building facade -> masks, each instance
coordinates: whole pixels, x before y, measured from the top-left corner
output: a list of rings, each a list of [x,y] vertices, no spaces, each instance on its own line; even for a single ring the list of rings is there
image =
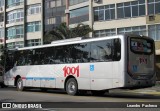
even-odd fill
[[[66,22],[66,16],[65,12],[66,6],[66,0],[44,0],[44,30],[45,32],[49,31],[53,29],[59,25],[63,22]]]
[[[44,35],[46,32],[51,30],[63,22],[66,22],[66,17],[65,13],[66,5],[66,0],[0,0],[0,45],[5,45],[9,48],[22,47],[34,46],[43,44]]]
[[[100,37],[112,35],[128,33],[132,33],[144,35],[151,37],[156,41],[156,50],[160,49],[160,0],[0,0],[0,44],[6,44],[6,46],[10,48],[19,47],[32,46],[39,45],[43,44],[44,35],[46,32],[51,30],[60,24],[60,23],[65,22],[71,27],[73,27],[79,23],[83,23],[88,25],[95,30],[88,36],[93,37]]]
[[[43,12],[42,10],[43,0],[4,0],[0,0],[0,41],[1,39],[0,44],[4,44],[9,48],[22,47],[29,46],[33,46],[42,44],[43,32]]]
[[[156,43],[156,48],[158,53],[158,49],[160,49],[160,0],[68,0],[69,4],[67,11],[66,11],[69,16],[69,25],[70,27],[74,27],[76,23],[83,22],[84,24],[88,24],[94,29],[94,33],[90,34],[90,36],[95,37],[100,37],[112,35],[130,33],[144,35],[148,36],[154,39]]]

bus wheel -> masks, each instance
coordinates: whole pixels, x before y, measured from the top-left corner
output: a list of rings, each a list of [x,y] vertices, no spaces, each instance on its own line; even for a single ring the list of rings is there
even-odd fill
[[[20,77],[17,81],[16,88],[17,86],[17,91],[23,91],[24,89],[23,82],[21,78]]]
[[[66,91],[69,95],[73,95],[73,96],[78,94],[78,85],[75,79],[74,78],[70,78],[66,83]]]
[[[4,88],[5,87],[4,83],[1,83],[1,88]]]

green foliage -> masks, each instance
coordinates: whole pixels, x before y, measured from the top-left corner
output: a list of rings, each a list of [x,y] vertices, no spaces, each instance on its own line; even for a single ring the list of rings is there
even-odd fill
[[[5,65],[5,62],[6,52],[3,46],[1,44],[0,49],[0,65],[3,66]]]
[[[89,26],[90,25],[85,25],[81,23],[82,24],[78,24],[75,28],[70,28],[66,26],[66,23],[61,23],[59,26],[52,30],[48,32],[44,35],[44,43],[46,44],[50,43],[55,40],[67,39],[71,38],[80,37],[86,37],[89,33],[93,31]]]
[[[93,31],[90,27],[89,25],[85,25],[81,23],[82,24],[78,24],[74,29],[73,27],[72,31],[74,35],[74,37],[86,37],[89,33]]]

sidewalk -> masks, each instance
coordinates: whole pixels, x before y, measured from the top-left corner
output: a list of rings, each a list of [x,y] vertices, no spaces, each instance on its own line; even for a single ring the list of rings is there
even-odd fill
[[[140,89],[132,90],[131,90],[127,92],[136,93],[145,94],[149,94],[160,95],[160,81],[157,81],[155,86],[147,88]]]
[[[147,88],[137,89],[130,90],[120,89],[111,90],[110,92],[112,93],[116,93],[119,92],[117,93],[130,94],[128,93],[135,94],[145,94],[149,95],[147,94],[152,95],[160,96],[160,81],[158,81],[155,86]]]

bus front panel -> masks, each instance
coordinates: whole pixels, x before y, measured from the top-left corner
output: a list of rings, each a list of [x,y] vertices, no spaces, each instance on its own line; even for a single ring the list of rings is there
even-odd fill
[[[134,87],[146,87],[151,86],[155,84],[155,54],[154,41],[151,39],[144,37],[128,37],[128,61],[127,59],[128,63],[127,65],[128,69],[128,76],[126,82],[127,82],[129,86]]]

